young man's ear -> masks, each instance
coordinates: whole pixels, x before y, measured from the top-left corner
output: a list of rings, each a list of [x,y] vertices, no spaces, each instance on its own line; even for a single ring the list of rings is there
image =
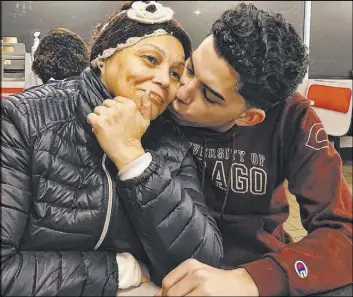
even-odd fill
[[[266,116],[265,111],[261,110],[263,109],[254,108],[250,108],[242,113],[241,115],[234,120],[236,125],[241,126],[253,126],[260,123],[264,120]]]

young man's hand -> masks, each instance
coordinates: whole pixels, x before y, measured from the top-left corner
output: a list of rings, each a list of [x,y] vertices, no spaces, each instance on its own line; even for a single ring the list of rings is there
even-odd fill
[[[228,270],[218,269],[204,264],[194,259],[189,259],[181,264],[167,275],[162,282],[162,289],[154,296],[259,296],[258,290],[254,282],[245,269],[241,268],[233,270]]]

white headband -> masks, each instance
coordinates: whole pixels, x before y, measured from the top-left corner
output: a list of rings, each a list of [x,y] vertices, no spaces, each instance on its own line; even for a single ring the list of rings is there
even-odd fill
[[[154,1],[147,3],[141,1],[137,1],[132,4],[131,8],[126,11],[120,12],[123,13],[127,12],[127,17],[140,23],[149,24],[153,24],[164,23],[169,21],[173,19],[174,11],[167,7],[162,6],[161,4]],[[116,52],[125,48],[133,45],[137,43],[141,40],[148,37],[158,36],[165,35],[171,35],[166,30],[162,29],[158,29],[153,32],[140,37],[131,37],[127,39],[125,43],[120,43],[115,47],[106,49],[93,60],[91,62],[92,67],[97,68],[99,60],[107,58],[111,56]],[[151,12],[145,9],[150,5],[154,5],[157,11]],[[108,23],[101,27],[103,31],[108,25]]]
[[[127,12],[127,16],[131,19],[135,20],[141,23],[150,24],[163,23],[169,21],[173,19],[174,11],[167,7],[162,6],[161,4],[154,1],[147,3],[140,1],[133,3],[131,7]],[[156,8],[156,12],[150,12],[145,9],[153,4]]]

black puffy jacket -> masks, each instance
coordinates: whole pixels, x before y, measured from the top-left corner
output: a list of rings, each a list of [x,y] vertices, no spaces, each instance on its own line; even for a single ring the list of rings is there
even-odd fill
[[[143,140],[144,149],[152,153],[153,161],[140,177],[122,182],[118,177],[116,169],[101,149],[86,119],[87,115],[104,100],[111,97],[97,76],[88,68],[80,76],[63,81],[30,89],[21,94],[10,96],[2,100],[1,209],[2,217],[1,240],[1,268],[2,278],[1,295],[34,296],[64,295],[79,296],[84,295],[115,296],[118,286],[116,252],[130,252],[138,259],[148,263],[154,281],[159,283],[168,272],[186,259],[191,257],[217,267],[223,252],[220,234],[215,222],[209,215],[202,196],[193,161],[176,127],[162,118],[156,120],[150,127]]]

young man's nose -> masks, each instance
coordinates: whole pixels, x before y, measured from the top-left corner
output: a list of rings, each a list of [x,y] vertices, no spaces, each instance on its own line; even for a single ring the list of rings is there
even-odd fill
[[[181,84],[177,91],[176,96],[178,100],[187,105],[191,103],[193,99],[192,93],[193,94],[192,90],[192,86],[188,83],[184,84]]]

